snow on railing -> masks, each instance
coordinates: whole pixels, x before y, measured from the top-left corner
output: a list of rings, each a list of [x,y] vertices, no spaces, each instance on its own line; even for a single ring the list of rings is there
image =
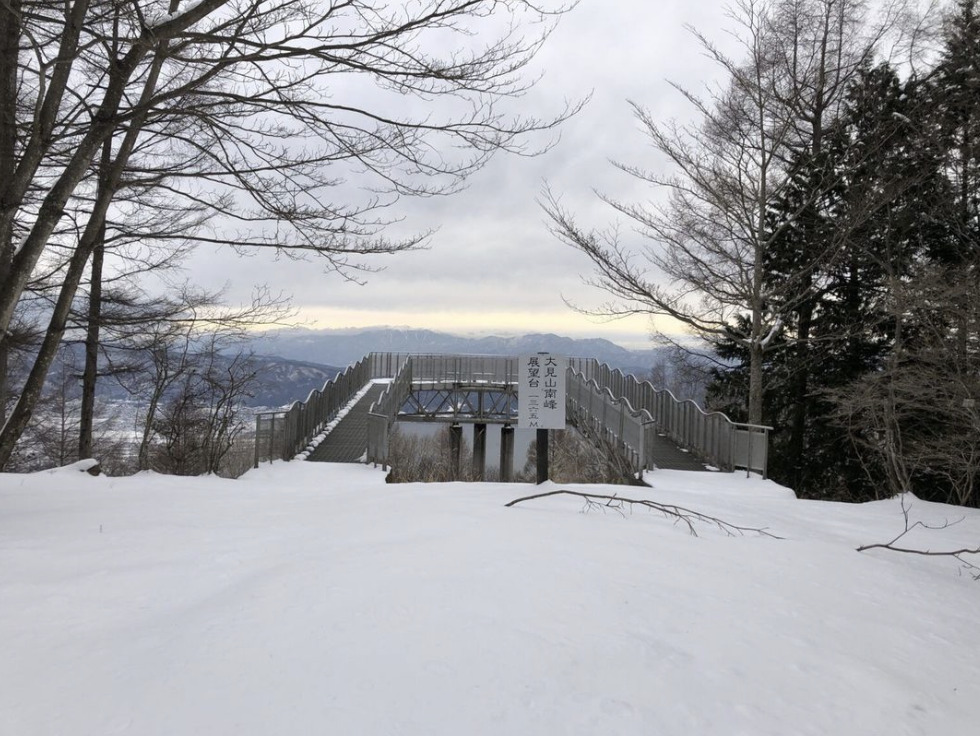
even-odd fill
[[[325,382],[322,388],[312,390],[304,401],[296,401],[287,409],[274,412],[263,412],[256,415],[256,426],[254,460],[254,468],[263,460],[290,459],[305,448],[319,432],[353,396],[371,380],[371,361],[369,356],[350,366],[330,381]]]
[[[387,467],[390,432],[405,398],[410,392],[413,379],[413,359],[409,356],[406,360],[400,363],[396,375],[376,402],[370,407],[367,419],[367,461]]]

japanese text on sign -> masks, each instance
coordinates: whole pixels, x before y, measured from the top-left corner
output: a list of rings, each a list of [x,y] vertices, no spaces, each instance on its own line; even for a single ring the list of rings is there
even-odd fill
[[[520,357],[518,393],[518,427],[540,429],[564,429],[566,420],[565,412],[566,394],[565,381],[568,362],[565,357],[542,353]]]

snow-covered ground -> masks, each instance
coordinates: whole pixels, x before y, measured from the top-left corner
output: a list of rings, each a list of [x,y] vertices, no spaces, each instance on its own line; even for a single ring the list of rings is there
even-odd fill
[[[647,476],[653,489],[593,487],[690,507],[738,524],[764,527],[785,539],[727,535],[703,524],[697,537],[656,513],[583,512],[579,499],[556,497],[505,508],[506,501],[538,490],[533,486],[484,484],[386,485],[379,469],[295,462],[260,468],[236,481],[143,474],[132,478],[92,477],[75,469],[0,477],[0,735],[336,734],[345,736],[446,735],[666,734],[969,735],[980,733],[980,584],[953,559],[855,550],[860,544],[889,540],[905,527],[899,500],[854,506],[801,501],[774,484],[737,475],[657,471]],[[935,524],[964,519],[946,530],[917,530],[909,544],[939,550],[980,544],[980,513],[913,501],[910,518]]]

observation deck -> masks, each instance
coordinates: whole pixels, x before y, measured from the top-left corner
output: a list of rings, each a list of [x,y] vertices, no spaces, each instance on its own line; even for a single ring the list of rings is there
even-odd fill
[[[330,462],[371,462],[387,466],[389,437],[395,422],[443,422],[457,429],[463,424],[474,424],[474,453],[480,464],[485,461],[486,425],[501,424],[501,469],[509,465],[513,455],[513,428],[517,425],[518,357],[371,353],[287,411],[259,414],[256,429],[256,464],[266,458],[290,459],[302,452],[359,392],[372,383],[367,392],[308,455],[308,460]],[[766,472],[768,427],[736,423],[720,412],[706,412],[693,401],[679,401],[670,392],[587,358],[569,358],[566,370],[566,413],[568,424],[607,451],[616,453],[637,477],[645,470],[664,469]]]

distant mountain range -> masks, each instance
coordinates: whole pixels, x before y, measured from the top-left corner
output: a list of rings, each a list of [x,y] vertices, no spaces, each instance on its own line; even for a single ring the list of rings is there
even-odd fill
[[[256,355],[252,359],[258,370],[258,379],[252,387],[253,396],[246,398],[245,405],[252,407],[277,407],[290,404],[294,401],[306,399],[310,391],[321,388],[329,380],[333,380],[344,368],[289,359],[276,356]],[[49,373],[45,387],[46,394],[52,396],[63,395],[66,400],[79,401],[81,394],[81,367],[83,363],[82,346],[75,345],[66,347],[64,354],[75,353],[73,366],[54,370]],[[98,383],[97,393],[100,399],[117,402],[131,401],[133,397],[120,383],[109,377],[104,377]],[[27,377],[23,367],[15,365],[11,375],[16,386]],[[230,361],[230,355],[218,359],[219,363]]]
[[[245,402],[252,407],[275,407],[306,399],[310,391],[320,388],[345,368],[371,352],[436,353],[482,355],[519,355],[545,351],[575,357],[593,357],[614,367],[639,376],[647,376],[657,357],[658,350],[631,351],[604,339],[575,339],[552,334],[531,334],[518,337],[464,337],[429,330],[380,328],[353,331],[317,330],[295,328],[257,335],[250,343],[258,363],[260,380],[254,388],[254,396]],[[66,349],[74,354],[74,365],[66,370],[73,376],[58,387],[64,376],[54,370],[47,378],[47,393],[54,394],[64,390],[66,398],[77,400],[80,395],[79,373],[83,360],[81,346],[72,346]],[[115,380],[105,378],[99,381],[99,395],[105,400],[126,401],[132,398]],[[11,374],[16,383],[24,378],[15,367]]]
[[[260,365],[259,380],[255,388],[254,395],[245,403],[254,407],[274,407],[288,405],[295,401],[304,401],[312,390],[322,388],[327,381],[334,379],[344,368],[289,359],[276,356],[257,355],[253,360]]]
[[[315,364],[346,366],[373,352],[470,354],[475,355],[519,355],[545,351],[573,357],[593,357],[614,367],[643,376],[648,374],[658,355],[659,349],[639,351],[629,350],[604,339],[577,339],[551,334],[530,334],[517,337],[466,337],[422,329],[372,328],[361,330],[319,330],[294,328],[261,334],[251,343],[256,353]]]

